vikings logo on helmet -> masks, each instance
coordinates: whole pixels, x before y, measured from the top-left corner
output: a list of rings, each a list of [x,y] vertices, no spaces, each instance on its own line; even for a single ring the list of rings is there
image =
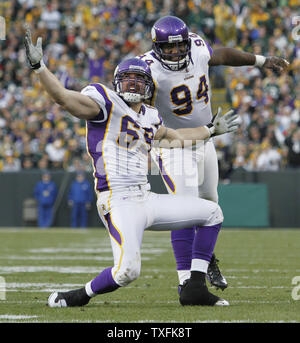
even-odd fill
[[[153,44],[153,49],[158,58],[164,67],[171,70],[179,70],[185,67],[190,63],[190,59],[191,41],[189,37],[189,32],[187,27],[185,23],[180,19],[176,17],[172,16],[165,16],[156,21],[153,27],[151,32]],[[164,48],[167,44],[176,47],[176,52],[164,52]]]
[[[113,82],[114,90],[126,101],[130,103],[134,103],[141,102],[152,97],[154,89],[154,85],[150,69],[146,62],[138,58],[133,58],[122,61],[116,68],[114,74],[114,78]],[[134,77],[128,75],[130,74],[135,74]]]
[[[155,27],[152,27],[151,32],[152,41],[155,42],[156,40],[156,32],[154,28]]]

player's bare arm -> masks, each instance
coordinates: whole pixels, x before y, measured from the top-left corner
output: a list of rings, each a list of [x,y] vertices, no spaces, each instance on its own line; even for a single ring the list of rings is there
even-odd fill
[[[25,38],[25,44],[26,54],[31,67],[37,74],[44,88],[54,101],[75,117],[88,120],[94,118],[99,113],[100,109],[99,105],[93,100],[91,98],[76,91],[69,90],[63,87],[63,86],[57,78],[45,65],[43,61],[42,40],[41,36],[37,40],[37,44],[34,46],[32,42],[31,33],[28,27],[26,27]]]
[[[223,65],[232,66],[236,66],[255,65],[259,67],[268,68],[280,73],[284,71],[288,68],[289,64],[290,63],[283,58],[274,56],[267,57],[246,52],[236,49],[232,48],[222,47],[223,48],[218,48],[214,50],[211,58],[209,62],[209,66]]]
[[[210,137],[210,133],[208,129],[203,126],[194,128],[178,129],[177,130],[169,128],[162,126],[157,132],[154,138],[156,142],[159,142],[159,147],[166,148],[181,148],[189,146],[196,144],[196,141],[208,139]]]
[[[200,126],[195,128],[191,128],[173,129],[162,126],[157,132],[154,139],[159,142],[159,146],[163,148],[180,148],[190,146],[196,144],[200,140],[204,140],[210,138],[211,136],[215,136],[231,132],[236,131],[239,125],[238,122],[238,116],[234,114],[233,110],[228,111],[226,114],[222,115],[222,109],[219,107],[216,115],[212,118],[212,122],[205,126]]]

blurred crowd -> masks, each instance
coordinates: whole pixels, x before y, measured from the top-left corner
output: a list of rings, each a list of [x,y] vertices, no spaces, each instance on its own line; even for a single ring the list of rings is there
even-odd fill
[[[290,62],[290,70],[282,75],[252,67],[211,67],[211,86],[226,88],[227,102],[241,115],[241,126],[237,134],[226,135],[216,141],[219,157],[221,179],[227,179],[233,169],[242,168],[248,170],[278,170],[284,168],[300,168],[300,42],[292,18],[299,15],[299,0],[263,0],[259,1],[231,0],[206,1],[196,0],[63,0],[0,0],[0,15],[6,19],[6,40],[0,40],[0,172],[39,169],[60,169],[91,172],[92,168],[85,146],[85,123],[72,117],[55,104],[43,90],[35,74],[30,71],[27,65],[23,43],[23,26],[26,22],[32,29],[34,43],[39,35],[43,38],[44,58],[46,64],[67,88],[79,90],[91,82],[100,82],[111,87],[114,68],[123,58],[132,57],[151,49],[150,29],[157,19],[168,14],[175,15],[184,20],[192,31],[200,34],[215,48],[219,46],[233,47],[257,54],[282,56]]]

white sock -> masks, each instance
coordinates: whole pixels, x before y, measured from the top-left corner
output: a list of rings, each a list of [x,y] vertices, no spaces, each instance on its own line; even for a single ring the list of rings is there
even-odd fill
[[[91,288],[91,281],[87,283],[86,282],[85,288],[86,292],[89,297],[95,297],[97,294],[94,293]]]
[[[179,283],[181,286],[185,280],[189,279],[191,275],[190,270],[179,270],[177,271],[178,275]]]
[[[209,263],[208,261],[201,259],[192,259],[191,267],[191,271],[199,271],[204,273],[207,274],[207,271]]]

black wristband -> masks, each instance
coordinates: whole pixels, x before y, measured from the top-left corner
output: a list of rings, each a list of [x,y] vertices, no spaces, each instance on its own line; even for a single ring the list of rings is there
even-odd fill
[[[41,63],[39,62],[33,65],[30,63],[31,69],[35,70],[40,68],[41,67]]]
[[[211,134],[211,137],[215,135],[215,126],[211,123],[210,123],[206,125],[209,130]]]

